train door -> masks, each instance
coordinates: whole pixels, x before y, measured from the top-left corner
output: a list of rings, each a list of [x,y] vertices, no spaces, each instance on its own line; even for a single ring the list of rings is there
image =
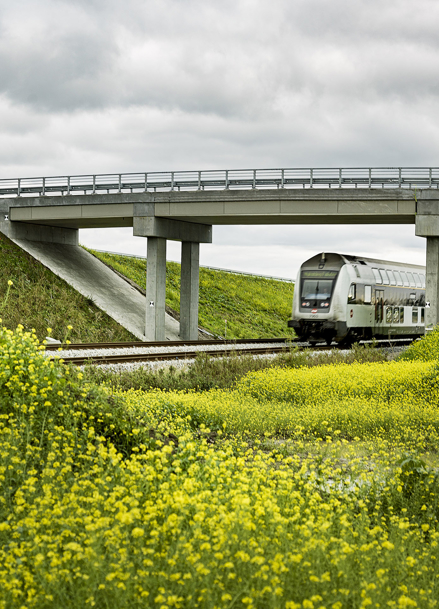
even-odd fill
[[[380,324],[378,323],[383,323],[384,317],[384,290],[375,289],[375,323]]]

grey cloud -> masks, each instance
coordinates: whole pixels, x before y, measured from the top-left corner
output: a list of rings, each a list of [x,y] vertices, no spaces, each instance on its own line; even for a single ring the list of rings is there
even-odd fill
[[[328,2],[321,0],[290,2],[279,0],[270,4],[262,2],[213,2],[164,0],[129,1],[57,2],[24,2],[10,5],[2,18],[0,49],[0,88],[14,103],[24,103],[41,111],[71,111],[84,108],[130,107],[138,105],[259,121],[267,116],[292,117],[301,106],[346,97],[380,98],[436,95],[438,43],[432,16],[438,12],[433,3],[421,0],[417,5],[414,18],[409,20],[407,2],[391,2],[386,6],[376,1]],[[22,17],[24,7],[28,7],[28,17]]]

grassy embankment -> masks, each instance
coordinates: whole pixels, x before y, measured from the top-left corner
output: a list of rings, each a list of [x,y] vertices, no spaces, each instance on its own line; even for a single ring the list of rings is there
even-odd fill
[[[83,296],[3,235],[0,233],[0,266],[1,270],[0,289],[0,306],[4,299],[9,281],[14,282],[9,293],[7,305],[0,310],[0,314],[6,327],[14,329],[21,323],[26,330],[35,329],[38,337],[42,339],[46,336],[48,327],[52,329],[52,336],[61,341],[66,334],[67,325],[73,326],[68,338],[73,342],[87,342],[137,340],[132,335],[97,307],[92,300]]]
[[[232,389],[218,389],[203,393],[148,391],[111,392],[108,388],[85,384],[79,372],[44,358],[35,336],[18,329],[15,333],[0,330],[0,609],[105,608],[183,608],[334,609],[372,607],[438,607],[439,590],[439,476],[437,471],[439,436],[439,332],[410,348],[402,361],[259,371],[244,376]]]
[[[205,269],[200,268],[199,324],[213,334],[225,336],[227,321],[227,338],[255,338],[293,336],[293,331],[287,327],[287,322],[291,315],[292,300],[294,288],[292,283]],[[104,254],[90,250],[100,259],[145,289],[146,285],[146,264],[144,260],[111,254]],[[180,264],[167,261],[167,275],[166,304],[176,311],[180,310]]]
[[[0,235],[0,304],[5,297],[8,279],[14,284],[10,292],[7,308],[1,312],[4,325],[12,329],[21,324],[27,329],[35,328],[38,337],[45,337],[47,327],[52,328],[52,335],[61,341],[65,335],[67,324],[73,328],[68,338],[73,342],[123,341],[135,339],[132,335],[94,305],[93,301],[82,296],[3,235]],[[214,334],[224,336],[227,319],[227,338],[292,336],[292,331],[287,328],[287,321],[291,314],[292,297],[294,286],[288,283],[260,278],[235,275],[229,273],[201,270],[200,277],[200,325]],[[145,289],[145,262],[134,258],[100,254],[95,255],[136,283]],[[167,266],[167,305],[179,312],[180,276],[180,264],[169,262]]]

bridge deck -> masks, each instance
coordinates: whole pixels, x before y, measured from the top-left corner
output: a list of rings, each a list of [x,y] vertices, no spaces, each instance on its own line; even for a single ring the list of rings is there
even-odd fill
[[[322,223],[337,224],[386,223],[401,224],[414,223],[417,210],[417,199],[439,198],[439,194],[435,188],[417,192],[407,189],[308,189],[299,189],[188,191],[145,193],[112,193],[108,194],[29,197],[22,196],[9,199],[0,199],[0,208],[8,214],[11,221],[77,228],[132,226],[134,217],[152,216],[203,224],[315,224]]]

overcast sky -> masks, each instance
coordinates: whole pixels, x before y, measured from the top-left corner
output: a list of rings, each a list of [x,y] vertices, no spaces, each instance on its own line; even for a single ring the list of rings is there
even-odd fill
[[[439,166],[439,2],[433,0],[61,0],[0,0],[0,178],[91,173],[282,167]],[[202,264],[292,278],[303,260],[319,251],[334,251],[420,263],[425,263],[425,241],[414,236],[414,227],[332,226],[304,227],[214,227],[214,244],[201,246]],[[103,249],[144,255],[147,240],[133,237],[130,229],[80,232],[81,243]],[[179,244],[169,243],[168,258],[178,259]]]

